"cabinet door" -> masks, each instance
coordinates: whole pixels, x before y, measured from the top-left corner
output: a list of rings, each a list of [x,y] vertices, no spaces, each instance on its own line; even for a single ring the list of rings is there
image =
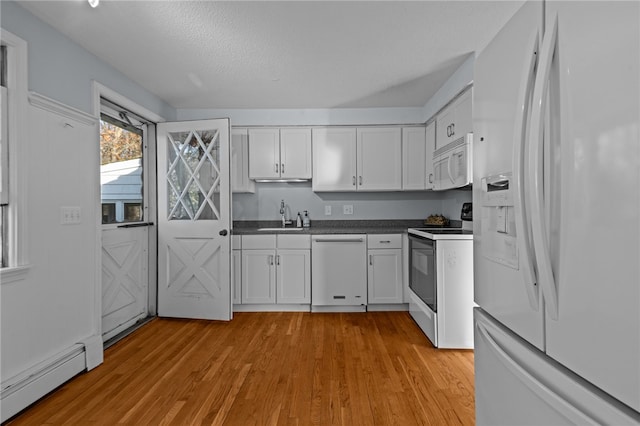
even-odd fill
[[[439,149],[446,145],[454,139],[452,134],[453,130],[454,116],[454,105],[452,104],[441,112],[438,115],[436,119],[436,133],[435,150]]]
[[[285,179],[309,179],[312,177],[311,150],[311,129],[305,128],[294,128],[290,129],[280,129],[280,166],[281,178]]]
[[[310,250],[278,250],[276,257],[276,261],[277,271],[276,275],[277,283],[277,294],[276,299],[278,304],[289,303],[310,303],[311,299],[310,295],[311,289]]]
[[[249,139],[249,177],[252,179],[276,179],[280,177],[280,172],[279,129],[249,129],[248,133]]]
[[[402,128],[402,190],[422,190],[426,188],[427,179],[426,174],[427,167],[425,162],[427,158],[426,152],[425,127]]]
[[[255,182],[249,179],[248,133],[247,129],[232,129],[231,134],[231,180],[232,192],[238,193],[247,192],[255,193]]]
[[[241,264],[241,256],[242,258],[241,250],[232,250],[232,255],[233,279],[233,288],[232,286],[233,294],[233,304],[242,304],[241,291],[242,283],[241,279],[242,275]]]
[[[425,151],[426,155],[425,165],[426,165],[425,173],[426,179],[426,189],[434,190],[435,184],[435,178],[433,158],[433,154],[435,149],[436,133],[436,122],[432,121],[426,128],[425,141],[426,147]]]
[[[259,303],[272,304],[276,303],[275,284],[275,275],[276,271],[275,264],[275,250],[242,250],[242,272],[241,276],[242,286],[242,304],[254,304]]]
[[[313,130],[313,176],[312,185],[313,191],[356,191],[356,128],[321,128]]]
[[[403,303],[402,274],[402,249],[377,249],[368,251],[368,304],[384,304]]]
[[[363,191],[400,190],[402,186],[401,128],[357,128],[357,189]]]
[[[458,139],[464,136],[468,133],[473,133],[472,114],[472,89],[469,89],[456,101],[452,141]]]

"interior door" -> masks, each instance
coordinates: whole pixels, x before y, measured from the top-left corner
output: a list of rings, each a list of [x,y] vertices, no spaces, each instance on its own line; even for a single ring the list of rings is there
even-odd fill
[[[160,123],[158,127],[158,315],[166,317],[194,318],[220,320],[230,320],[232,315],[231,305],[230,224],[230,144],[229,140],[230,126],[228,119]]]

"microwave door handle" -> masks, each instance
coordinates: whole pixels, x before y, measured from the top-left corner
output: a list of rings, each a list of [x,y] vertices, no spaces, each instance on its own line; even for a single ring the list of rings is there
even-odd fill
[[[534,87],[531,120],[531,125],[529,131],[529,143],[528,158],[529,170],[533,178],[529,194],[529,203],[531,214],[531,220],[532,234],[538,269],[538,277],[540,286],[545,299],[547,313],[552,320],[558,320],[558,297],[556,284],[552,269],[547,230],[543,202],[543,146],[542,139],[544,128],[544,123],[543,119],[547,102],[547,98],[552,59],[556,50],[557,32],[557,15],[554,20],[553,25],[545,35],[543,39],[537,75]]]
[[[451,167],[452,169],[452,163],[455,157],[455,155],[454,153],[450,153],[452,154],[448,155],[447,164],[447,171],[451,184],[455,184],[455,180],[452,174]]]
[[[527,121],[530,111],[531,98],[533,91],[533,83],[535,79],[535,70],[539,40],[539,34],[536,30],[527,44],[530,55],[523,71],[522,82],[517,104],[518,108],[522,108],[522,113],[516,115],[515,132],[514,139],[518,142],[514,145],[512,172],[514,199],[514,218],[516,229],[516,239],[519,256],[519,264],[523,275],[524,283],[530,306],[536,312],[539,308],[539,291],[535,275],[533,262],[534,256],[532,244],[530,240],[530,229],[528,225],[525,204],[525,194],[531,190],[527,185],[529,181],[526,171],[525,150],[527,131]]]

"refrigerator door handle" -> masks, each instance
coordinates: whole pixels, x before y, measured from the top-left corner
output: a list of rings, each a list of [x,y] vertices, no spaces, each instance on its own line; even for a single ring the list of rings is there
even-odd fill
[[[503,348],[492,336],[490,332],[485,325],[480,322],[476,322],[476,329],[480,337],[485,340],[487,345],[504,366],[530,389],[548,404],[560,412],[574,424],[587,425],[596,425],[600,423],[579,410],[563,397],[555,392],[528,371]]]
[[[530,239],[530,228],[527,224],[525,201],[525,193],[531,190],[525,185],[529,182],[528,174],[523,173],[525,160],[525,145],[527,133],[527,127],[533,91],[533,83],[535,79],[535,72],[537,53],[539,46],[539,34],[537,30],[528,44],[531,54],[523,73],[522,83],[517,105],[522,107],[522,113],[516,116],[515,131],[514,138],[517,142],[514,147],[512,168],[514,183],[514,215],[517,237],[517,242],[521,267],[527,294],[531,308],[538,312],[539,306],[539,292],[534,271],[533,259],[534,255]]]
[[[551,28],[545,35],[543,40],[534,90],[529,138],[528,162],[530,174],[533,178],[528,192],[530,205],[532,234],[538,271],[538,281],[545,299],[545,303],[549,317],[554,320],[558,320],[558,297],[556,285],[551,265],[551,260],[547,235],[547,226],[545,222],[543,206],[543,192],[544,188],[543,175],[543,147],[542,138],[544,131],[544,116],[548,90],[551,66],[557,40],[557,16]]]

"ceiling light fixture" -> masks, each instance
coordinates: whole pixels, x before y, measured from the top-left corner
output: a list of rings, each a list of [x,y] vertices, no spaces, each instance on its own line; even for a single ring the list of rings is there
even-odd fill
[[[99,4],[100,0],[88,0],[89,5],[93,8],[96,8]]]

